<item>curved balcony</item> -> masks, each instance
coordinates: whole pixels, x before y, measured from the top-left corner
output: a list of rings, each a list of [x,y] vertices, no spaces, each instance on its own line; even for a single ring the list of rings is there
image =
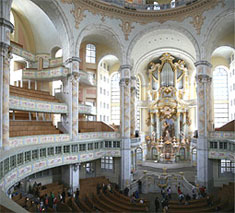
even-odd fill
[[[96,86],[96,80],[93,75],[85,71],[81,70],[79,71],[80,77],[80,84],[86,86]]]
[[[93,160],[98,159],[104,156],[120,157],[121,155],[120,150],[121,144],[120,140],[96,140],[98,139],[90,141],[72,142],[61,142],[54,144],[41,144],[26,146],[25,145],[23,150],[22,147],[14,148],[7,151],[0,150],[0,188],[6,192],[13,185],[24,178],[32,174],[51,168],[55,167],[69,164],[80,163]]]
[[[57,80],[62,79],[66,77],[67,77],[68,73],[69,73],[69,69],[65,67],[61,66],[57,67],[53,67],[45,68],[44,69],[40,71],[36,69],[31,68],[27,68],[22,70],[16,71],[18,72],[22,72],[22,79],[25,80]]]
[[[153,10],[157,11],[162,10],[166,10],[173,9],[177,7],[180,7],[189,5],[197,1],[198,0],[179,0],[171,3],[165,4],[160,4],[152,3],[154,4],[138,3],[129,3],[128,1],[124,0],[101,0],[104,2],[113,5],[121,7],[132,10]]]
[[[80,114],[95,115],[97,114],[96,109],[96,107],[91,106],[83,104],[79,104],[78,109]]]

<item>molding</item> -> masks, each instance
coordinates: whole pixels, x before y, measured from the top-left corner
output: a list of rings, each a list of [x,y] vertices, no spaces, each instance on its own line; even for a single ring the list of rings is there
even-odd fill
[[[0,26],[3,26],[8,28],[11,32],[12,34],[14,30],[14,26],[11,22],[4,18],[0,18]]]
[[[141,24],[147,24],[152,22],[156,22],[163,23],[170,20],[175,21],[181,22],[185,19],[189,17],[193,17],[193,22],[190,22],[194,27],[199,35],[200,33],[201,27],[204,21],[205,17],[202,17],[203,12],[207,11],[212,9],[220,3],[224,6],[224,0],[199,0],[189,5],[180,7],[173,8],[168,10],[150,11],[146,10],[142,11],[134,10],[130,10],[114,5],[105,3],[105,2],[94,0],[61,0],[62,3],[72,4],[74,5],[74,9],[70,11],[73,15],[75,19],[75,27],[78,28],[78,26],[85,16],[83,12],[87,10],[94,15],[100,15],[103,22],[106,17],[119,19],[123,22],[129,22],[128,30],[129,31],[127,34],[126,28],[122,29],[126,40],[128,40],[129,33],[131,32],[131,23],[134,22]],[[121,27],[125,26],[122,23]]]
[[[68,113],[68,108],[67,104],[63,103],[59,103],[42,101],[24,98],[23,97],[11,96],[9,98],[9,109],[16,110],[26,111],[37,112],[47,112],[57,114],[55,113],[64,114]]]
[[[82,60],[78,57],[74,56],[69,58],[65,61],[64,65],[65,64],[66,65],[73,62],[77,62],[80,63],[81,61]]]
[[[212,64],[205,60],[200,60],[202,61],[198,61],[193,64],[197,67],[198,66],[209,66],[207,67],[212,68]]]
[[[131,70],[132,68],[132,66],[127,64],[123,65],[120,66],[120,71],[126,69],[127,69]]]

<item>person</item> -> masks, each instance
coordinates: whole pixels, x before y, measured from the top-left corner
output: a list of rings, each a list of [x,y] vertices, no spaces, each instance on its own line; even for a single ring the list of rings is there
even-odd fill
[[[62,195],[62,202],[65,203],[65,192],[64,189],[61,195]]]
[[[181,193],[180,195],[179,193],[179,201],[182,205],[183,199],[184,201],[184,196],[182,192]]]
[[[76,190],[75,196],[75,200],[78,200],[79,198],[79,196],[80,192],[78,188]]]
[[[185,201],[186,199],[185,205],[189,205],[189,200],[190,202],[191,198],[189,194],[186,194]]]
[[[160,204],[157,196],[155,199],[155,209],[157,213],[159,208],[160,206]]]
[[[128,196],[129,192],[129,190],[127,186],[124,190],[124,195],[127,196]]]
[[[194,186],[192,189],[192,196],[195,201],[196,198],[196,188]]]
[[[112,189],[110,184],[110,182],[107,186],[108,191],[111,192],[112,192]]]
[[[171,199],[171,195],[172,191],[170,185],[167,190],[167,192],[169,199]]]
[[[164,200],[165,196],[165,190],[163,186],[161,189],[161,194]]]
[[[142,193],[142,181],[140,179],[138,182],[138,187],[139,193]]]
[[[137,202],[136,201],[135,194],[134,192],[131,197],[131,198],[130,202],[133,203]]]
[[[135,198],[138,199],[139,199],[139,193],[137,189],[135,192]]]
[[[53,208],[56,212],[57,204],[57,199],[58,198],[54,197],[53,202]]]
[[[208,206],[211,207],[212,205],[212,201],[210,196],[208,194],[207,197],[206,196]]]
[[[180,186],[178,186],[178,195],[182,194],[182,192]]]

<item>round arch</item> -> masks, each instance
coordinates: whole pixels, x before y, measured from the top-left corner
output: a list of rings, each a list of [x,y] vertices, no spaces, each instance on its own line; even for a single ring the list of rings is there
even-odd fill
[[[200,59],[200,50],[199,45],[195,37],[187,30],[180,26],[171,25],[167,25],[161,26],[162,25],[158,26],[155,26],[147,29],[143,29],[141,32],[137,33],[130,43],[130,44],[127,49],[126,60],[126,61],[130,61],[128,62],[133,63],[133,59],[132,57],[134,49],[139,41],[148,35],[150,35],[154,33],[157,35],[158,34],[157,32],[169,31],[169,34],[172,34],[173,32],[184,37],[184,39],[188,40],[188,42],[191,46],[192,44],[192,50],[194,51],[194,55],[193,53],[192,56],[195,62],[199,57]],[[163,48],[165,47],[160,47]]]
[[[233,29],[234,21],[234,15],[233,11],[230,10],[232,9],[228,9],[227,11],[220,14],[215,18],[212,21],[209,25],[209,28],[206,35],[205,34],[204,47],[203,54],[205,59],[209,60],[212,54],[215,50],[221,46],[227,46],[233,48],[234,48],[234,43],[228,39],[223,40],[224,37],[230,33],[234,33]]]
[[[79,53],[80,47],[83,41],[95,41],[96,43],[100,43],[113,48],[111,48],[104,53],[102,55],[98,60],[99,60],[104,56],[109,54],[112,55],[116,56],[119,60],[121,62],[123,61],[123,57],[122,53],[123,51],[123,47],[118,35],[117,34],[112,28],[103,24],[98,25],[96,24],[92,24],[83,28],[80,32],[77,38],[75,46],[75,54],[79,56]]]

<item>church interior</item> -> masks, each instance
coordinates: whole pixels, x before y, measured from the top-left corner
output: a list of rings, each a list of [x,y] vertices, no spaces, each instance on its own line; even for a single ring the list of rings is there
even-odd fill
[[[234,212],[235,136],[235,89],[234,0],[0,0],[0,162],[0,212],[186,212]]]

